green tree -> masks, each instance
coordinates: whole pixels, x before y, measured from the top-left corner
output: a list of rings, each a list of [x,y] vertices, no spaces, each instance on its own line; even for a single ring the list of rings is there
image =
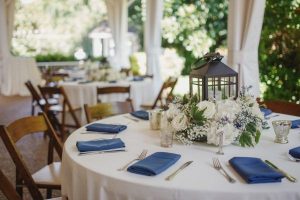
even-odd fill
[[[260,74],[260,78],[266,89],[264,93],[264,99],[278,99],[291,101],[300,103],[300,27],[300,0],[294,0],[289,1],[281,0],[266,0],[266,6],[264,20],[259,49]]]

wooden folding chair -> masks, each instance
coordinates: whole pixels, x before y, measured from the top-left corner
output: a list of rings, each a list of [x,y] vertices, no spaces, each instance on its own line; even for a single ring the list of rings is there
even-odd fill
[[[90,123],[95,120],[103,119],[103,118],[119,114],[123,114],[133,112],[132,106],[130,102],[128,101],[124,101],[126,102],[119,102],[103,103],[99,103],[95,105],[91,106],[87,106],[89,105],[85,104],[84,107],[86,118],[88,123]]]
[[[4,174],[0,168],[0,189],[4,195],[8,200],[21,200],[21,198],[11,183],[8,179]],[[33,187],[32,189],[34,189]]]
[[[46,103],[45,99],[42,98],[37,91],[30,80],[29,79],[26,83],[25,81],[25,85],[28,89],[32,97],[32,104],[31,115],[34,115],[35,113],[35,107],[38,106],[44,113],[44,108],[46,104]],[[48,101],[49,104],[52,105],[56,105],[58,104],[58,100],[55,98],[49,98]]]
[[[178,79],[176,78],[170,77],[164,82],[153,104],[152,105],[148,105],[144,104],[140,107],[146,110],[155,109],[156,107],[163,108],[166,106],[167,106],[168,102],[172,101],[173,97],[173,91],[177,82]]]
[[[63,142],[66,138],[66,132],[65,128],[67,127],[74,128],[78,128],[82,127],[75,113],[75,109],[73,108],[65,91],[62,87],[55,87],[43,86],[45,87],[38,86],[39,89],[42,95],[46,102],[46,108],[45,110],[48,115],[49,110],[50,111],[55,113],[61,113],[61,122],[57,122],[55,123],[59,123],[60,129],[62,136]],[[53,97],[53,95],[60,95],[62,104],[53,106],[49,104],[48,99]],[[74,124],[67,124],[66,122],[66,118],[67,112],[69,112],[74,122]],[[76,110],[80,109],[81,108],[77,108]]]
[[[126,87],[120,86],[115,86],[111,87],[98,87],[97,90],[97,102],[101,102],[100,98],[99,100],[99,95],[116,94],[127,94],[128,96],[125,101],[131,102],[130,103],[130,104],[132,108],[133,111],[134,109],[132,103],[131,97],[130,94],[130,86]]]
[[[61,162],[53,162],[53,149],[55,149],[60,159],[62,158],[62,145],[52,126],[47,117],[43,112],[41,115],[35,116],[27,117],[17,120],[6,127],[2,125],[0,127],[0,135],[13,161],[16,166],[16,190],[22,198],[24,184],[28,187],[30,193],[34,199],[42,199],[42,196],[40,192],[37,188],[42,188],[47,189],[47,198],[51,198],[52,189],[61,189],[60,176],[60,170]],[[49,137],[48,160],[48,164],[33,174],[31,175],[28,168],[23,160],[21,155],[15,144],[21,139],[25,136],[38,132],[45,132]]]
[[[278,100],[268,100],[262,101],[258,100],[260,105],[265,107],[269,109],[273,112],[285,114],[297,116],[300,116],[300,104],[298,104],[290,102]]]

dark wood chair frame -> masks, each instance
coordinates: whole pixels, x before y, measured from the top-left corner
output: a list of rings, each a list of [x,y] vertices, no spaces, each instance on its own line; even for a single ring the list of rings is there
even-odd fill
[[[66,138],[66,127],[75,128],[79,128],[82,126],[81,125],[70,102],[68,97],[63,87],[51,87],[47,86],[41,87],[43,86],[38,86],[39,89],[42,95],[46,102],[46,106],[45,111],[48,115],[49,110],[52,113],[56,111],[50,109],[52,105],[48,103],[48,98],[50,98],[54,95],[58,95],[62,96],[62,110],[58,110],[55,112],[62,112],[61,123],[58,122],[58,119],[56,123],[60,123],[58,125],[60,128],[60,133],[61,131],[63,142]],[[66,124],[66,117],[67,111],[70,113],[73,120],[75,124]]]
[[[101,101],[98,96],[100,95],[111,94],[128,94],[128,99],[127,97],[126,101],[130,102],[132,110],[134,110],[132,103],[131,95],[130,90],[130,86],[125,87],[121,86],[114,86],[110,87],[97,87],[97,102],[100,103],[101,103]]]
[[[151,105],[141,105],[142,108],[147,109],[155,109],[158,105],[160,102],[160,108],[165,108],[163,107],[167,105],[164,105],[163,100],[163,96],[162,96],[165,90],[170,89],[170,90],[167,95],[166,100],[167,102],[172,101],[173,97],[173,91],[177,82],[178,79],[173,77],[171,77],[167,79],[163,84],[153,104]]]
[[[297,116],[300,116],[300,104],[298,104],[290,102],[279,100],[268,100],[262,101],[259,99],[257,99],[257,100],[261,107],[262,106],[272,110],[272,112],[280,113],[285,114]]]
[[[87,121],[87,123],[91,123],[94,119],[99,120],[104,118],[107,117],[113,116],[119,114],[123,114],[133,112],[132,106],[130,102],[126,101],[124,102],[117,102],[103,103],[99,103],[95,105],[89,106],[86,104],[84,104],[84,109]],[[93,114],[92,110],[96,111],[95,110],[99,112],[95,114]],[[99,109],[104,109],[102,110]]]
[[[23,194],[23,188],[26,184],[30,193],[33,198],[38,200],[43,198],[38,188],[42,188],[47,189],[47,198],[51,198],[52,189],[61,189],[61,185],[36,184],[33,179],[30,172],[25,163],[22,159],[21,155],[15,144],[18,141],[25,136],[31,134],[38,132],[45,132],[49,136],[48,157],[48,164],[51,164],[53,161],[53,150],[55,149],[58,154],[59,158],[62,159],[62,145],[50,122],[47,117],[45,113],[42,113],[37,116],[26,117],[21,119],[17,120],[6,127],[2,125],[0,127],[0,131],[1,137],[13,161],[16,166],[16,189],[21,198]]]

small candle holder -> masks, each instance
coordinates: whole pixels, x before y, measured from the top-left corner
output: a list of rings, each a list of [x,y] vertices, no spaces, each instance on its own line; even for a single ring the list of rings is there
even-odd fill
[[[291,126],[291,121],[285,120],[275,120],[277,121],[272,121],[273,128],[276,136],[274,142],[277,143],[284,144],[288,143],[288,136]]]
[[[153,130],[160,130],[161,124],[161,120],[162,110],[151,110],[150,112],[149,110],[149,115],[150,129]]]
[[[217,152],[215,153],[219,155],[224,155],[223,148],[223,138],[224,132],[222,131],[218,133],[217,133],[219,137],[219,146],[217,147],[219,147]]]

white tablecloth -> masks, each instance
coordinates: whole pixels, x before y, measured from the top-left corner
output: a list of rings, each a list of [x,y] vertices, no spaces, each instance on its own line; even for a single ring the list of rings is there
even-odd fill
[[[84,104],[93,105],[97,104],[97,94],[96,87],[122,86],[130,86],[131,97],[134,109],[136,110],[140,109],[140,105],[144,103],[154,102],[155,98],[157,94],[154,94],[153,89],[153,84],[152,79],[145,79],[142,81],[118,81],[117,83],[99,82],[93,82],[81,84],[77,82],[64,82],[59,85],[63,86],[68,96],[73,108],[83,107]],[[124,94],[112,94],[110,95],[98,95],[102,102],[117,101],[124,101],[129,96]],[[84,122],[85,118],[84,112],[82,112],[81,121]]]
[[[85,128],[77,129],[67,140],[64,146],[62,165],[62,191],[63,195],[67,195],[71,200],[94,199],[108,200],[121,199],[135,200],[142,199],[153,200],[151,199],[202,200],[211,199],[234,200],[247,200],[252,199],[257,200],[268,199],[277,200],[290,199],[288,200],[300,199],[300,163],[293,162],[288,159],[286,155],[289,149],[300,145],[300,129],[294,129],[290,131],[288,144],[278,144],[274,143],[274,135],[273,128],[263,131],[259,144],[253,148],[244,148],[237,146],[231,145],[224,147],[225,155],[222,156],[216,155],[217,147],[203,144],[196,144],[189,146],[185,146],[175,142],[172,148],[161,148],[159,142],[159,131],[150,131],[148,121],[133,122],[121,116],[116,116],[101,121],[107,123],[129,123],[127,129],[118,135],[126,143],[127,152],[112,153],[82,156],[78,156],[78,152],[75,145],[77,140],[88,140],[103,137],[111,138],[111,135],[97,134],[81,134]],[[297,183],[292,183],[285,179],[280,183],[254,184],[248,184],[228,165],[228,160],[235,156],[247,156],[258,157],[264,160],[268,159],[281,168],[288,172],[299,180]],[[138,156],[143,149],[148,149],[148,155],[158,151],[164,151],[178,153],[182,156],[180,160],[164,172],[154,177],[149,177],[135,174],[124,171],[118,171],[117,169]],[[220,173],[212,167],[212,157],[218,157],[225,168],[237,181],[233,184],[229,183]],[[165,177],[171,173],[184,163],[190,160],[194,161],[190,166],[180,173],[171,181],[165,181]],[[282,115],[274,119],[295,119],[297,117]]]

